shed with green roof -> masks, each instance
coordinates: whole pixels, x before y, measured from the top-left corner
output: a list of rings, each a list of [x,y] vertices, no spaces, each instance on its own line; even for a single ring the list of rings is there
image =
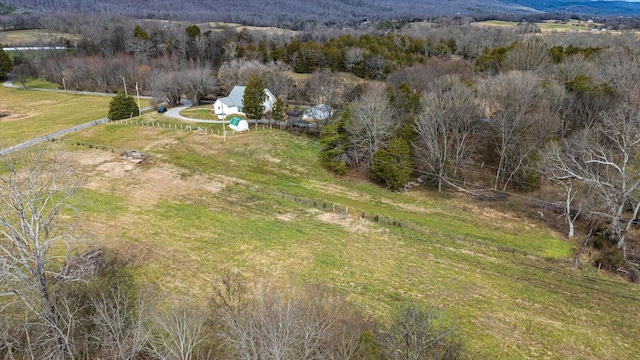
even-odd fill
[[[229,126],[232,130],[237,131],[244,131],[249,129],[249,127],[248,122],[240,117],[236,116],[229,118]]]

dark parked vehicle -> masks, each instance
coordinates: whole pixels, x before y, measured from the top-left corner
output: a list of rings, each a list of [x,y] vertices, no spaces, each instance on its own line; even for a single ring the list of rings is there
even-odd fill
[[[168,110],[164,107],[159,107],[157,110],[158,113],[163,113],[167,111]]]

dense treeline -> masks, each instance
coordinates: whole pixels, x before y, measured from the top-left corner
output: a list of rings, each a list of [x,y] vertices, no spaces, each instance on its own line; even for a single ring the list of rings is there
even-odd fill
[[[327,25],[344,24],[355,25],[369,20],[420,19],[431,19],[442,16],[473,16],[479,19],[500,19],[512,21],[528,21],[554,19],[586,18],[595,16],[606,21],[607,25],[619,28],[637,28],[638,19],[632,17],[638,13],[638,5],[632,2],[588,1],[559,1],[544,3],[525,0],[503,1],[430,1],[426,0],[418,1],[361,1],[327,0],[308,2],[297,2],[289,0],[255,1],[245,2],[240,9],[236,2],[227,0],[217,1],[214,5],[200,0],[185,1],[178,6],[173,2],[163,1],[145,2],[141,3],[121,0],[95,1],[66,1],[3,0],[0,4],[0,15],[12,15],[13,19],[4,20],[18,26],[25,21],[16,18],[55,13],[80,14],[115,14],[137,18],[196,21],[197,22],[220,21],[263,26],[276,26],[299,30],[319,24]]]
[[[590,220],[586,230],[596,235],[605,250],[598,262],[638,280],[640,260],[636,240],[629,234],[640,210],[640,174],[637,162],[640,134],[640,96],[636,84],[640,77],[640,45],[636,39],[626,38],[604,44],[597,38],[590,42],[579,36],[568,42],[566,38],[529,36],[486,50],[472,61],[433,59],[390,73],[386,86],[366,86],[355,100],[349,103],[338,119],[324,128],[322,162],[328,168],[343,175],[351,169],[370,174],[371,179],[391,189],[401,188],[415,177],[441,191],[445,188],[491,188],[503,191],[534,191],[542,187],[559,190],[557,197],[546,195],[554,210],[565,215],[570,237],[575,236],[574,225],[578,216]]]
[[[466,2],[462,3],[455,1],[444,2],[436,1],[359,1],[327,0],[307,2],[284,0],[260,1],[246,1],[240,8],[236,1],[222,0],[212,4],[206,1],[194,0],[182,2],[179,7],[172,1],[136,2],[118,0],[100,1],[61,1],[3,0],[7,5],[14,6],[16,13],[33,13],[37,14],[58,12],[75,14],[80,13],[90,14],[103,13],[116,14],[133,17],[175,20],[186,20],[199,22],[216,21],[232,22],[262,26],[270,26],[277,25],[294,29],[301,29],[310,24],[356,24],[366,20],[393,19],[405,18],[409,19],[461,14],[506,13],[530,13],[531,11],[523,11],[522,7],[506,5],[502,2],[493,0]]]

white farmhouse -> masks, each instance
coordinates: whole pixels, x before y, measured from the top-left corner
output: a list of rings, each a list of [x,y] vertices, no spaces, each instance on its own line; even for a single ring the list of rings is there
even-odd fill
[[[221,118],[224,116],[231,114],[243,114],[243,101],[245,86],[234,86],[234,87],[228,96],[223,98],[218,98],[213,105],[213,112]],[[264,89],[266,96],[263,106],[266,113],[272,110],[276,101],[276,97],[268,89]]]

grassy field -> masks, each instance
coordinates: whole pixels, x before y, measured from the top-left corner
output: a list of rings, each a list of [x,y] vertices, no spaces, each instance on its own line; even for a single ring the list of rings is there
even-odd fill
[[[93,120],[105,117],[108,111],[109,97],[73,95],[30,90],[11,89],[0,86],[0,112],[8,115],[0,118],[0,146],[6,147],[12,145],[76,125]]]
[[[555,31],[559,32],[574,31],[590,31],[592,29],[603,25],[599,23],[588,23],[583,21],[573,20],[562,23],[553,20],[549,20],[535,24],[539,27],[542,32],[550,32]],[[479,26],[511,27],[515,27],[519,23],[514,22],[495,20],[490,20],[488,21],[476,22],[475,24]]]
[[[45,80],[39,79],[34,79],[29,81],[24,85],[28,88],[50,89],[59,89],[59,88],[58,84],[52,83]]]
[[[62,37],[65,37],[69,39],[73,39],[77,38],[77,35],[66,33],[52,32],[41,29],[32,29],[28,30],[0,31],[0,44],[7,46],[31,46],[29,45],[37,46],[41,44],[50,44],[51,39],[56,40]]]
[[[28,140],[90,121],[102,118],[107,116],[109,105],[111,98],[107,96],[92,96],[50,92],[25,89],[13,89],[0,86],[0,141],[1,149]],[[27,83],[27,88],[56,89],[55,84],[40,80],[35,80]],[[149,105],[149,99],[142,99],[140,103],[143,108]]]
[[[108,124],[69,135],[57,145],[72,154],[88,181],[77,206],[82,226],[77,228],[91,243],[114,247],[129,257],[139,282],[151,282],[171,292],[185,292],[206,300],[213,279],[229,268],[238,269],[250,278],[267,278],[271,281],[301,283],[311,281],[327,283],[372,317],[384,320],[391,305],[408,298],[444,308],[446,317],[456,323],[464,339],[469,358],[500,359],[555,358],[606,359],[633,359],[640,350],[640,328],[635,320],[640,312],[640,289],[611,275],[599,273],[587,264],[577,271],[570,268],[575,247],[546,225],[507,211],[497,211],[493,203],[480,203],[450,194],[438,195],[420,190],[396,194],[353,178],[336,177],[324,171],[319,164],[317,142],[276,130],[262,130],[230,136],[226,142],[216,135],[145,126]],[[139,165],[120,158],[120,151],[135,149],[151,157]],[[151,121],[160,119],[158,114],[146,114]]]

